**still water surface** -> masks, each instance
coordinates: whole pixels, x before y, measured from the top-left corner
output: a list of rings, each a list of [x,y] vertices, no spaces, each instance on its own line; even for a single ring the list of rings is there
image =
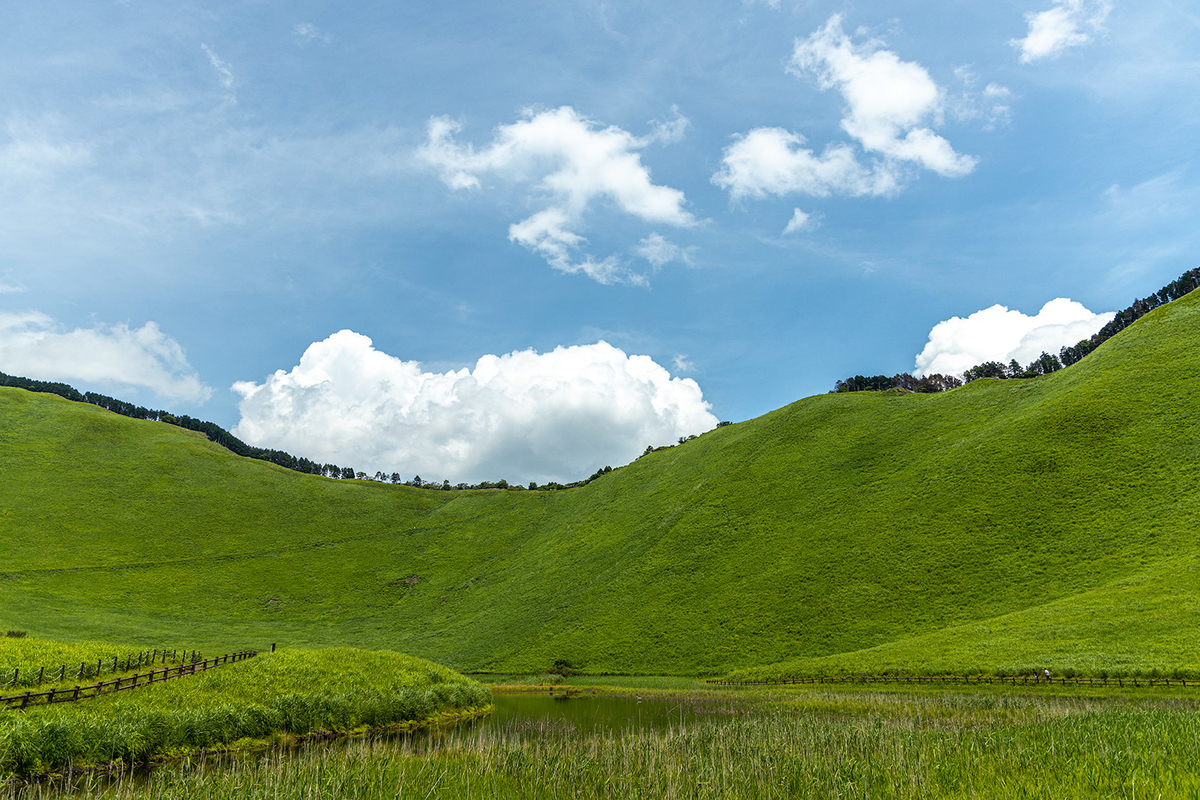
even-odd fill
[[[572,729],[585,733],[608,731],[617,732],[632,728],[645,728],[659,730],[693,720],[703,712],[694,704],[678,698],[660,699],[583,694],[573,696],[537,694],[494,694],[494,713],[475,724],[485,728],[509,729],[513,727],[529,729],[539,727]]]

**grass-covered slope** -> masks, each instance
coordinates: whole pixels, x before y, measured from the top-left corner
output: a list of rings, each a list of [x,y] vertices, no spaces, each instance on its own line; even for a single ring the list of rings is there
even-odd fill
[[[1032,380],[981,380],[942,395],[856,393],[815,397],[644,458],[579,489],[562,492],[442,492],[312,477],[237,457],[193,434],[18,390],[0,390],[0,625],[56,636],[140,640],[154,637],[231,647],[271,643],[389,647],[469,669],[537,671],[562,659],[585,671],[697,673],[789,662],[788,669],[1022,667],[1036,663],[1083,668],[1200,666],[1191,620],[1200,608],[1200,491],[1200,296],[1194,294],[1152,312],[1070,369]]]

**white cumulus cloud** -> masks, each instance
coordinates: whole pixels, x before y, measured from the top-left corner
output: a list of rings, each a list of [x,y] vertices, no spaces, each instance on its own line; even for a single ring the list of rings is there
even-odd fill
[[[688,121],[676,112],[673,121],[656,123],[651,135],[639,138],[615,126],[603,127],[568,106],[541,112],[526,111],[520,121],[497,127],[492,142],[481,149],[454,140],[462,125],[443,116],[429,121],[427,141],[418,149],[418,160],[438,170],[443,181],[453,189],[481,189],[481,176],[489,174],[518,183],[531,184],[546,207],[509,227],[509,239],[542,256],[554,268],[567,273],[582,273],[602,283],[645,283],[645,279],[612,255],[598,260],[580,250],[588,242],[581,232],[588,212],[594,203],[606,201],[625,213],[651,223],[690,227],[697,221],[684,207],[686,201],[682,191],[654,183],[638,151],[655,142],[671,142],[681,137]]]
[[[734,137],[734,142],[725,149],[720,170],[713,177],[713,183],[729,191],[733,201],[749,197],[760,198],[768,194],[783,195],[798,193],[822,197],[837,193],[855,196],[889,194],[898,189],[898,176],[886,165],[879,163],[870,168],[864,167],[851,146],[844,143],[828,145],[820,155],[805,146],[805,138],[799,134],[777,127],[763,127]]]
[[[33,379],[69,382],[75,381],[122,386],[148,388],[162,397],[201,402],[211,396],[211,388],[202,383],[189,365],[183,348],[173,339],[162,332],[154,321],[135,329],[122,324],[64,330],[47,315],[37,312],[0,313],[0,371]]]
[[[896,53],[883,49],[875,40],[858,46],[842,31],[841,16],[834,14],[826,25],[795,46],[790,68],[795,74],[815,80],[822,89],[837,88],[847,103],[841,127],[866,150],[896,160],[914,162],[945,177],[959,177],[972,171],[978,159],[956,153],[947,140],[933,132],[932,127],[941,123],[944,111],[944,93],[921,64],[901,60]]]
[[[777,127],[762,127],[738,136],[724,152],[721,166],[712,181],[730,192],[732,199],[799,193],[822,197],[834,193],[856,196],[889,194],[897,190],[907,170],[926,168],[944,177],[960,177],[972,172],[978,160],[956,152],[947,140],[933,131],[945,117],[946,95],[921,64],[904,60],[874,39],[857,45],[843,30],[841,14],[835,14],[806,40],[797,40],[787,71],[824,89],[837,89],[845,101],[841,127],[871,160],[870,166],[860,162],[860,151],[848,143],[829,143],[820,154],[806,147],[803,135]]]
[[[481,480],[544,481],[583,478],[600,466],[624,464],[639,455],[648,444],[660,445],[713,428],[718,423],[695,380],[675,378],[648,356],[630,355],[604,342],[538,353],[531,350],[481,357],[473,368],[441,373],[425,371],[419,362],[405,361],[374,349],[369,338],[347,329],[311,345],[291,371],[278,370],[262,383],[240,382],[233,387],[242,397],[236,435],[253,444],[279,448],[323,462],[421,475],[423,479],[477,482]]]
[[[965,318],[953,317],[933,326],[927,343],[916,359],[915,376],[937,373],[955,375],[984,362],[995,361],[1006,364],[1014,359],[1024,367],[1044,352],[1055,354],[1064,346],[1073,345],[1097,332],[1115,316],[1114,312],[1093,313],[1080,303],[1066,298],[1057,298],[1046,303],[1036,315],[1030,316],[998,304],[976,312]]]
[[[1020,63],[1031,63],[1037,60],[1058,55],[1069,48],[1089,43],[1098,34],[1104,31],[1104,25],[1112,5],[1106,0],[1057,0],[1050,8],[1039,12],[1026,13],[1026,18],[1029,26],[1027,36],[1010,42],[1019,52]]]
[[[799,208],[795,208],[792,217],[783,230],[784,235],[795,233],[805,230],[811,227],[815,224],[813,220],[812,215],[803,211]]]

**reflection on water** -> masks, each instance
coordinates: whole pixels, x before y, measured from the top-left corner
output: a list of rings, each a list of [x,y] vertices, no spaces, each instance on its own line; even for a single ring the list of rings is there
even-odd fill
[[[701,712],[695,704],[682,699],[656,699],[585,694],[573,695],[516,694],[512,695],[497,694],[493,698],[495,710],[491,716],[479,721],[477,725],[510,730],[571,730],[584,733],[603,731],[618,731],[630,728],[664,729],[673,724],[679,724],[692,720]]]

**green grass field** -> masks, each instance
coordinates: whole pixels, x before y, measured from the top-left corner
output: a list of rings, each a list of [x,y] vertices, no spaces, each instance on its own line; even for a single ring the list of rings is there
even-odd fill
[[[306,476],[234,455],[192,433],[21,390],[0,391],[0,628],[69,640],[172,641],[208,650],[345,645],[399,650],[466,670],[536,674],[563,660],[577,672],[693,675],[752,670],[780,673],[855,670],[1163,670],[1200,668],[1200,642],[1192,621],[1200,610],[1200,391],[1200,294],[1154,311],[1071,368],[1035,380],[982,380],[940,395],[868,393],[818,396],[645,457],[577,490],[445,492]]]
[[[130,765],[168,754],[261,743],[319,732],[340,733],[428,721],[489,706],[490,694],[485,687],[437,664],[396,653],[329,647],[319,651],[283,651],[213,668],[209,671],[82,702],[33,707],[22,712],[0,712],[0,775],[28,776],[72,766],[101,765],[120,760]]]

